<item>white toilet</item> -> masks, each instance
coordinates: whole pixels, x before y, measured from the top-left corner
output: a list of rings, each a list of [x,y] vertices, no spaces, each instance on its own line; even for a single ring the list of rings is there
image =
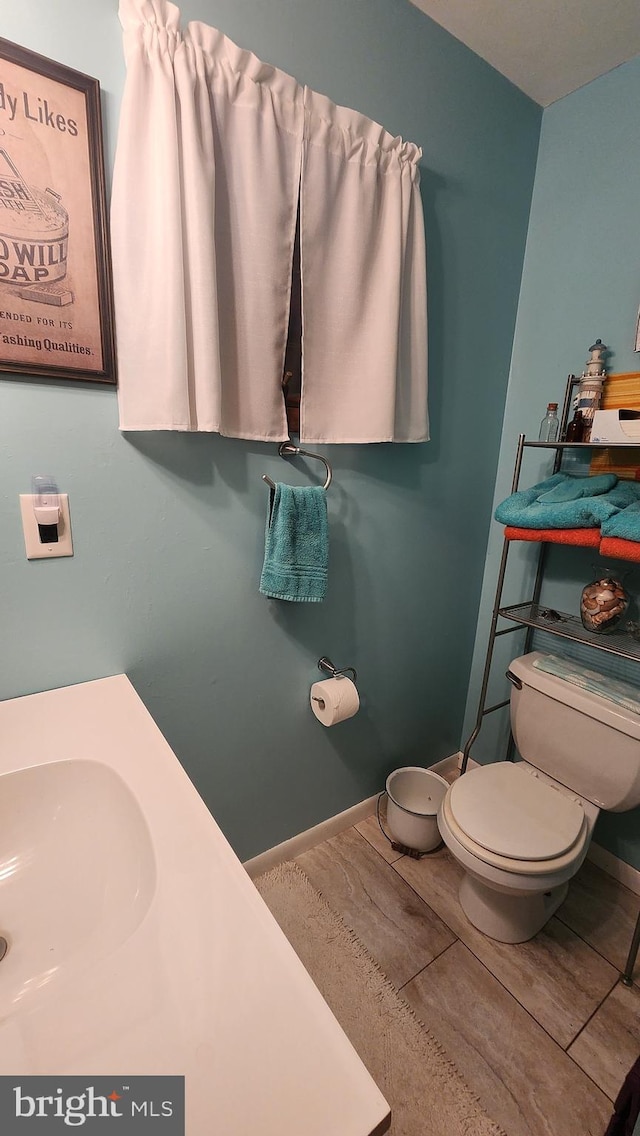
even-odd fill
[[[438,811],[438,824],[443,840],[465,871],[459,890],[460,903],[469,920],[484,934],[502,942],[515,943],[531,939],[544,925],[566,897],[568,883],[583,862],[600,809],[622,813],[640,804],[640,716],[597,694],[592,693],[534,666],[541,652],[533,652],[512,661],[509,671],[513,685],[510,704],[512,729],[521,762],[499,762],[473,768],[451,785]]]

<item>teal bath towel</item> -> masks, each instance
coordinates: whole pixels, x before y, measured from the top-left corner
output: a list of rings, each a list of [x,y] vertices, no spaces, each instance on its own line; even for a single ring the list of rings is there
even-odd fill
[[[278,483],[270,493],[270,503],[265,536],[265,555],[260,584],[260,592],[268,597],[297,602],[320,602],[325,598],[327,585],[329,544],[326,493],[321,486],[293,487]]]
[[[603,523],[602,528],[603,536],[619,538],[639,542],[640,538],[640,500],[637,500],[616,514]]]
[[[640,487],[637,483],[619,482],[616,476],[611,474],[580,478],[558,473],[529,489],[516,492],[500,504],[495,510],[495,518],[503,524],[530,529],[598,527],[632,503],[640,498]]]

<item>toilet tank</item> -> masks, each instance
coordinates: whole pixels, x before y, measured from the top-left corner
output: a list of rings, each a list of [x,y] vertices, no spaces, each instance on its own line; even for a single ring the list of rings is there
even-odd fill
[[[640,804],[640,716],[600,695],[584,690],[564,679],[534,667],[535,660],[543,656],[541,652],[531,652],[512,661],[509,670],[522,684],[521,689],[511,688],[511,725],[517,748],[523,760],[606,811],[627,812]]]

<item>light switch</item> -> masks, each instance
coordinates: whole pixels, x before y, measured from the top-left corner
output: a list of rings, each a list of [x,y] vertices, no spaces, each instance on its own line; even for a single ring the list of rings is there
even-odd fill
[[[59,494],[59,503],[60,515],[58,525],[58,541],[53,543],[41,543],[37,519],[34,510],[36,499],[35,495],[21,494],[20,500],[26,555],[27,559],[60,557],[73,556],[73,551],[68,498],[68,494]]]

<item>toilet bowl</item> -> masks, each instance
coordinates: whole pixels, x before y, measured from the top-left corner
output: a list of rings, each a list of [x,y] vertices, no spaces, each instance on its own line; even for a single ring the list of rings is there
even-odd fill
[[[452,785],[439,809],[438,824],[442,838],[465,871],[459,895],[461,905],[470,921],[485,934],[500,941],[514,943],[529,940],[540,930],[566,897],[569,881],[585,859],[598,808],[556,785],[524,762],[503,762],[475,768]],[[478,799],[491,797],[491,808],[478,808]]]
[[[599,695],[593,695],[539,668],[540,652],[533,652],[511,663],[509,673],[515,684],[511,699],[511,728],[522,760],[477,766],[455,781],[446,793],[438,813],[438,825],[443,840],[464,871],[459,894],[460,903],[470,922],[489,937],[508,943],[524,942],[536,935],[566,897],[569,882],[585,859],[599,810],[625,811],[640,803],[640,717]]]

